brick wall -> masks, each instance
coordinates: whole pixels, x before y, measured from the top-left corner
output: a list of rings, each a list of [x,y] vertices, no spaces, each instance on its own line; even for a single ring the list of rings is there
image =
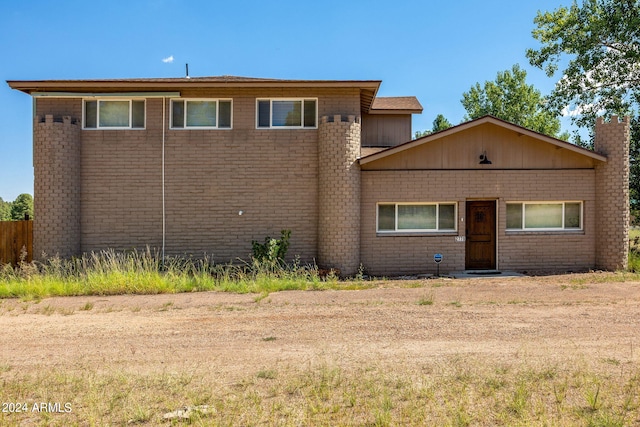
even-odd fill
[[[45,116],[36,116],[34,123],[34,201],[33,247],[34,259],[41,259],[52,256],[70,257],[79,253],[80,249],[80,125],[73,121],[70,116],[58,117],[49,114]]]
[[[360,169],[357,161],[360,151],[361,126],[359,117],[353,115],[346,117],[338,115],[331,118],[323,116],[319,128],[319,180],[318,264],[322,267],[339,269],[342,275],[352,275],[357,272],[360,262]]]
[[[162,178],[161,169],[162,147],[162,129],[157,119],[161,117],[162,103],[160,99],[149,99],[146,104],[147,112],[147,130],[86,130],[82,132],[82,170],[81,174],[82,190],[81,202],[82,206],[82,251],[86,252],[108,248],[120,250],[143,249],[147,246],[154,250],[160,249],[162,241]]]
[[[607,156],[607,162],[596,166],[596,181],[597,213],[596,217],[597,237],[596,266],[601,269],[610,270],[626,269],[628,265],[629,231],[629,158],[630,126],[628,116],[621,121],[614,115],[609,123],[605,123],[602,118],[597,118],[595,130],[595,150]]]
[[[592,268],[595,263],[595,240],[596,232],[595,211],[595,173],[593,169],[569,170],[442,170],[388,171],[362,171],[361,236],[361,259],[364,266],[371,274],[435,273],[434,253],[443,253],[444,259],[439,267],[441,272],[459,271],[465,269],[465,242],[455,242],[455,236],[465,236],[465,203],[467,199],[493,199],[498,201],[497,222],[498,268],[502,270],[525,270],[529,271],[549,269],[578,270]],[[376,203],[383,202],[458,202],[458,232],[432,235],[376,235]],[[557,200],[584,200],[583,232],[506,232],[506,201],[552,201]]]
[[[233,98],[233,130],[169,130],[169,99],[165,105],[165,161],[166,249],[168,254],[202,256],[205,252],[219,262],[237,261],[238,257],[246,260],[251,254],[251,240],[263,240],[267,235],[278,237],[282,229],[292,230],[289,258],[300,255],[302,262],[311,262],[317,257],[318,239],[318,130],[256,130],[256,98],[281,97],[318,97],[318,115],[357,115],[360,111],[359,89],[330,89],[296,88],[286,91],[279,89],[237,89],[183,90],[183,97]],[[100,250],[109,247],[122,250],[150,247],[158,250],[162,244],[162,98],[146,99],[146,130],[80,130],[80,208],[73,211],[80,212],[80,251]],[[80,123],[82,115],[81,98],[69,99],[37,99],[36,110],[38,114],[67,114]],[[36,181],[45,188],[51,185],[49,178],[36,174]],[[36,205],[36,218],[40,216]]]

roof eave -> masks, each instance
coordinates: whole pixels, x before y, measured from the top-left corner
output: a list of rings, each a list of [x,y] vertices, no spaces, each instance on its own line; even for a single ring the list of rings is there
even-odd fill
[[[361,111],[368,114],[381,84],[381,80],[274,80],[270,79],[222,80],[215,81],[204,78],[179,78],[177,79],[135,79],[103,80],[8,80],[7,84],[13,89],[21,91],[27,94],[46,92],[85,93],[94,93],[125,92],[129,91],[140,92],[173,92],[191,88],[341,88],[352,88],[360,90],[360,97]]]
[[[230,87],[234,88],[247,87],[269,88],[282,87],[298,88],[303,87],[338,88],[357,88],[372,91],[376,94],[381,82],[380,80],[347,80],[341,81],[319,80],[254,80],[234,81],[210,81],[199,79],[182,79],[152,80],[137,79],[125,80],[33,80],[28,81],[18,80],[8,80],[7,84],[13,89],[29,94],[33,92],[62,91],[104,91],[128,89],[133,88],[151,90],[163,90],[195,87],[202,88],[215,88]]]
[[[369,114],[372,115],[396,115],[400,114],[404,115],[409,114],[420,114],[424,111],[421,109],[370,109]]]

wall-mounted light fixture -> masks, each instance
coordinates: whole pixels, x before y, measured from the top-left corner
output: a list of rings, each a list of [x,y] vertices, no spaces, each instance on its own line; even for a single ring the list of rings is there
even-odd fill
[[[479,156],[480,160],[479,164],[492,164],[492,163],[487,157],[486,151],[485,151]]]

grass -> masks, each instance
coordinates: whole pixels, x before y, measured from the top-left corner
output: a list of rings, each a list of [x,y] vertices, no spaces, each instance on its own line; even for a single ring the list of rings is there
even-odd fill
[[[628,268],[630,272],[640,273],[640,229],[636,228],[631,228],[629,231],[629,263]]]
[[[216,264],[207,258],[199,259],[168,258],[163,266],[157,255],[148,251],[142,252],[128,252],[104,251],[69,260],[53,258],[44,263],[22,263],[18,268],[7,265],[0,267],[0,298],[21,298],[25,300],[39,300],[46,297],[59,296],[172,293],[201,291],[217,291],[260,294],[262,300],[271,292],[287,290],[356,289],[364,289],[372,286],[368,282],[361,280],[342,282],[336,276],[321,277],[316,266],[301,266],[296,263],[286,266],[275,265],[254,260],[250,263],[232,264]],[[82,310],[91,310],[88,306]]]
[[[271,292],[289,290],[360,290],[380,286],[380,281],[365,280],[359,275],[350,280],[340,280],[334,274],[322,275],[315,265],[302,266],[297,261],[289,265],[283,265],[254,260],[235,264],[216,264],[208,258],[167,258],[163,266],[157,255],[148,251],[118,252],[109,250],[67,260],[54,257],[45,262],[22,263],[17,267],[0,264],[0,298],[20,298],[25,301],[39,301],[47,297],[60,296],[116,295],[129,294],[159,294],[204,291],[214,291],[257,294],[255,303],[270,302],[268,297]],[[640,230],[632,230],[629,259],[630,271],[590,275],[586,278],[570,276],[559,281],[562,290],[588,289],[587,283],[601,283],[635,281],[640,281]],[[438,280],[429,283],[431,288],[456,287],[453,281]],[[396,281],[394,286],[406,288],[421,288],[425,283]],[[433,305],[433,300],[428,294],[418,301],[418,305]],[[79,310],[88,311],[93,307],[89,304]],[[452,301],[451,305],[461,307],[460,301]]]
[[[434,303],[435,298],[433,292],[432,292],[427,295],[422,296],[418,301],[417,304],[420,305],[433,305]]]
[[[184,408],[206,407],[206,411],[192,411],[186,423],[200,425],[314,425],[379,426],[412,425],[487,426],[499,425],[610,426],[634,425],[640,418],[640,370],[608,371],[579,357],[551,367],[541,367],[526,361],[509,364],[467,355],[453,355],[422,366],[362,366],[351,368],[329,363],[311,364],[305,367],[268,367],[253,373],[249,372],[236,381],[222,382],[207,369],[148,373],[127,372],[107,367],[93,369],[80,365],[68,370],[41,369],[31,374],[6,370],[1,373],[3,385],[0,394],[1,402],[27,402],[30,409],[34,402],[54,400],[71,406],[71,412],[57,414],[37,413],[0,413],[0,425],[17,425],[27,422],[44,425],[92,425],[163,424],[163,415]]]
[[[0,413],[0,425],[150,425],[169,424],[162,415],[186,407],[207,407],[213,410],[192,412],[185,424],[208,425],[336,425],[381,426],[404,425],[481,426],[505,425],[596,426],[628,426],[640,422],[640,370],[636,363],[589,355],[542,366],[525,358],[504,362],[466,354],[454,354],[413,366],[365,364],[354,367],[343,366],[338,362],[297,366],[264,366],[260,371],[241,373],[241,378],[230,382],[221,379],[208,367],[162,371],[130,372],[116,366],[86,366],[74,361],[65,366],[36,368],[25,371],[0,361],[0,402],[52,402],[69,403],[73,411],[66,413]],[[269,292],[291,289],[361,289],[372,287],[369,282],[358,280],[343,282],[334,277],[320,278],[315,267],[290,266],[279,270],[261,264],[216,265],[206,260],[171,260],[163,267],[151,253],[127,253],[106,252],[68,261],[54,259],[45,264],[24,264],[19,268],[4,267],[0,272],[0,296],[35,301],[58,295],[110,295],[120,293],[172,293],[210,290],[256,294],[254,303],[269,304]],[[567,277],[559,289],[573,290],[586,289],[589,282],[639,280],[639,274],[625,272],[600,274],[578,279]],[[32,304],[40,315],[73,314],[58,311],[44,300],[40,305]],[[416,302],[423,307],[435,303],[435,290],[428,289]],[[458,297],[438,302],[456,308],[463,307]],[[165,302],[157,311],[179,310],[173,302]],[[211,310],[245,310],[241,307],[220,305]],[[93,302],[75,308],[80,311],[95,311]],[[454,286],[449,282],[437,282],[431,287]],[[275,336],[261,338],[266,343],[278,340]],[[523,304],[527,301],[509,300],[509,304]],[[132,306],[131,311],[141,311],[140,306]]]

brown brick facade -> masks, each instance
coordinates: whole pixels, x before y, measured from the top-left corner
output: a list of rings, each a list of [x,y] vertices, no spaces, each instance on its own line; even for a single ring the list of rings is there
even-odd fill
[[[169,128],[169,99],[165,99],[164,119],[166,253],[170,255],[209,255],[218,263],[250,258],[252,240],[262,241],[266,236],[278,237],[282,229],[292,230],[289,257],[299,256],[302,262],[313,263],[318,257],[319,174],[318,129],[256,129],[256,98],[299,97],[318,98],[318,116],[340,114],[345,117],[358,115],[360,111],[359,91],[352,89],[252,89],[185,90],[182,97],[233,98],[233,130],[174,130]],[[74,196],[78,199],[75,205],[69,205],[79,223],[77,230],[66,237],[73,245],[58,252],[70,255],[107,248],[125,250],[150,248],[159,252],[162,245],[162,176],[163,98],[147,98],[146,103],[146,128],[142,130],[81,130],[81,124],[75,125],[78,143],[78,169],[44,164],[48,158],[44,151],[36,148],[36,217],[61,219],[68,214],[57,215],[51,204],[45,204],[42,188],[50,188],[55,182],[47,168],[54,168],[59,173],[67,169],[80,176]],[[82,118],[82,98],[38,98],[36,106],[37,114],[69,114],[74,122],[80,123]],[[64,138],[47,129],[37,132],[34,139],[36,147]],[[35,241],[46,242],[47,248],[57,248],[60,242],[44,234]],[[59,186],[48,193],[55,200]],[[60,158],[68,158],[62,150]]]
[[[362,224],[361,233],[362,263],[369,273],[380,274],[435,273],[434,253],[444,254],[440,272],[461,271],[465,269],[465,242],[456,240],[456,236],[465,236],[465,204],[467,200],[497,200],[497,236],[498,270],[579,270],[592,268],[595,261],[595,195],[594,170],[537,170],[523,171],[489,170],[371,171],[362,171]],[[398,233],[393,235],[376,233],[376,205],[380,202],[457,202],[457,232],[409,235]],[[582,231],[570,232],[550,232],[506,231],[506,202],[525,201],[584,200],[584,222]]]

